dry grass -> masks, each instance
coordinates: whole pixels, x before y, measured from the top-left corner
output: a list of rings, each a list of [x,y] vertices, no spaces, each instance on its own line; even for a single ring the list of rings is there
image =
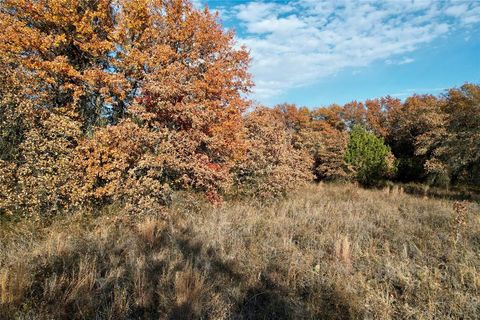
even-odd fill
[[[171,211],[157,216],[133,217],[110,210],[94,218],[80,215],[57,219],[47,225],[26,221],[4,224],[0,237],[0,319],[138,319],[309,319],[328,318],[339,319],[360,318],[379,319],[398,318],[421,319],[475,319],[480,313],[480,225],[478,204],[472,203],[459,205],[447,200],[424,199],[407,195],[402,190],[386,191],[363,190],[351,185],[316,185],[301,190],[286,199],[265,205],[252,201],[230,202],[221,207],[213,207],[188,194],[177,194]]]

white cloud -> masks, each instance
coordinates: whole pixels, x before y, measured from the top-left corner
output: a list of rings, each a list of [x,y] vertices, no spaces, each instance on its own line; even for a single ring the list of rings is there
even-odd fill
[[[265,102],[291,88],[302,86],[332,75],[348,67],[364,67],[379,59],[392,64],[406,64],[414,61],[405,55],[461,26],[471,25],[480,21],[480,2],[458,2],[430,0],[364,1],[339,0],[335,1],[307,0],[295,0],[287,3],[269,2],[252,2],[235,6],[224,15],[232,18],[241,28],[238,38],[239,43],[244,44],[249,48],[253,59],[251,69],[256,85],[254,98]]]
[[[446,14],[449,15],[456,17],[459,17],[467,13],[468,9],[468,5],[464,3],[463,4],[457,5],[453,5],[447,8],[445,11]]]
[[[402,60],[393,60],[389,59],[385,60],[385,64],[390,65],[402,65],[411,63],[415,61],[413,58],[408,57],[404,57],[400,59]]]
[[[275,3],[261,2],[251,2],[247,4],[242,4],[235,7],[234,11],[238,12],[237,13],[237,18],[245,22],[256,22],[272,16],[277,16],[286,13],[290,12],[295,9],[289,4],[284,4],[280,5]]]
[[[408,64],[414,62],[414,59],[412,58],[405,57],[400,61],[398,63],[399,65]]]

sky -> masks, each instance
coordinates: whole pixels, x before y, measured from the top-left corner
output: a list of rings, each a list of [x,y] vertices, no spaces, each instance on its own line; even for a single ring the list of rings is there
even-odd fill
[[[447,88],[459,86],[466,82],[480,83],[480,0],[390,0],[386,1],[346,0],[266,0],[262,1],[228,0],[194,0],[195,6],[202,7],[207,4],[211,10],[216,10],[224,27],[235,30],[237,44],[247,46],[252,58],[250,69],[255,85],[250,98],[258,103],[270,106],[285,102],[311,107],[315,107],[389,95],[402,99],[414,93],[443,94]]]

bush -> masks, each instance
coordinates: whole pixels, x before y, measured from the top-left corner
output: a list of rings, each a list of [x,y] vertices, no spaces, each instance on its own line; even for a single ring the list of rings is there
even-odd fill
[[[146,176],[150,176],[152,168],[144,168],[143,172],[139,172],[140,162],[144,160],[147,154],[152,153],[155,142],[155,138],[149,131],[142,128],[131,121],[127,120],[118,125],[104,128],[98,129],[92,138],[83,140],[75,151],[75,157],[74,166],[78,175],[70,189],[72,197],[76,202],[88,207],[92,205],[103,205],[113,202],[119,202],[132,201],[133,199],[126,199],[129,195],[133,196],[136,194],[134,186],[139,187],[139,182]],[[144,183],[142,186],[143,192],[136,191],[146,197]],[[159,189],[152,184],[152,189]]]
[[[353,166],[355,170],[355,177],[361,184],[369,186],[377,184],[380,180],[389,176],[394,171],[395,165],[395,161],[389,147],[385,145],[383,139],[376,136],[372,133],[368,132],[363,126],[355,125],[350,133],[350,138],[345,157],[345,161]]]

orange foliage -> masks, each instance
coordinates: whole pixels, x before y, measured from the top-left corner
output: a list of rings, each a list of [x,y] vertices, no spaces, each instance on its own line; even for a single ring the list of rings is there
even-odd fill
[[[2,147],[2,160],[9,162],[1,168],[16,168],[13,179],[26,194],[21,203],[36,210],[45,207],[57,207],[73,198],[78,203],[105,203],[125,200],[130,191],[137,190],[139,194],[159,195],[157,201],[164,204],[163,190],[189,188],[207,193],[211,199],[217,199],[231,181],[229,170],[245,153],[242,114],[250,103],[242,97],[252,85],[247,69],[249,57],[245,49],[235,47],[233,32],[224,32],[213,13],[195,9],[188,0],[142,0],[138,1],[88,0],[37,1],[7,0],[1,3],[0,22],[4,35],[0,47],[0,63],[6,71],[0,79],[3,94],[0,102]],[[18,139],[3,146],[3,137]],[[132,117],[135,122],[121,119]],[[130,201],[137,197],[129,194]],[[115,126],[103,128],[107,123]]]
[[[71,186],[73,200],[78,204],[99,205],[115,202],[125,204],[133,211],[155,210],[169,202],[169,194],[170,188],[165,177],[168,170],[168,164],[175,160],[175,154],[170,145],[160,143],[159,135],[137,125],[129,119],[115,126],[99,129],[92,138],[82,141],[75,153],[74,165],[76,176]]]
[[[73,153],[81,136],[80,123],[72,120],[64,115],[53,113],[43,113],[39,117],[32,119],[31,128],[26,131],[24,139],[19,147],[22,158],[16,169],[18,205],[27,209],[31,212],[39,214],[56,213],[69,207],[70,203],[69,198],[70,191],[67,185],[73,174],[71,164],[74,157]]]
[[[181,185],[208,193],[210,199],[218,199],[218,194],[224,191],[230,181],[229,170],[233,164],[244,156],[245,148],[242,126],[242,114],[250,103],[240,95],[249,91],[252,84],[247,69],[249,59],[247,51],[242,48],[236,50],[232,32],[224,32],[214,16],[206,8],[203,12],[195,10],[189,2],[180,0],[173,1],[153,1],[162,11],[152,9],[148,6],[126,5],[124,13],[124,32],[121,36],[125,50],[119,54],[126,62],[126,66],[132,74],[141,74],[143,78],[139,97],[132,109],[134,115],[145,127],[154,132],[160,132],[172,146],[178,162],[174,167],[175,177],[172,181],[176,187]],[[134,24],[140,15],[143,23]]]
[[[356,125],[361,125],[366,127],[367,121],[367,112],[364,104],[356,101],[352,101],[352,102],[345,104],[342,109],[343,109],[342,117],[345,124],[348,128],[352,129]]]
[[[378,136],[385,139],[389,136],[390,132],[389,132],[396,115],[402,107],[401,101],[398,99],[390,97],[383,97],[383,98],[371,100],[367,100],[365,103],[366,109],[367,127],[374,133]]]
[[[293,135],[294,144],[296,148],[306,151],[313,160],[312,173],[316,176],[317,180],[324,180],[347,179],[351,171],[344,160],[344,156],[348,141],[348,134],[344,131],[345,127],[345,123],[342,114],[343,109],[337,105],[332,105],[328,107],[315,109],[311,111],[305,108],[298,109],[293,105],[281,105],[276,107],[276,111],[281,115],[285,125],[289,128]]]
[[[262,197],[281,195],[296,185],[313,179],[347,179],[351,172],[344,160],[349,130],[357,123],[386,141],[404,169],[400,174],[413,173],[414,179],[424,176],[425,172],[448,175],[454,178],[479,171],[478,86],[468,85],[450,91],[445,99],[428,96],[412,96],[403,103],[390,97],[311,110],[286,103],[271,109],[260,107],[245,115],[251,103],[245,96],[253,85],[247,69],[250,59],[246,48],[236,46],[233,33],[222,29],[217,16],[207,9],[197,10],[189,0],[5,0],[0,2],[0,26],[2,33],[0,44],[0,205],[0,213],[29,212],[44,214],[69,209],[72,205],[95,206],[116,202],[124,204],[132,211],[155,210],[169,203],[171,190],[198,190],[213,202],[220,202],[224,194],[232,190]]]
[[[113,0],[101,0],[91,1],[81,0],[41,1],[18,0],[2,0],[0,15],[0,27],[3,32],[3,40],[0,45],[0,54],[5,61],[16,66],[23,74],[28,85],[35,84],[35,93],[29,97],[37,107],[53,108],[60,109],[67,115],[81,121],[83,129],[88,129],[99,121],[107,103],[116,105],[114,97],[124,98],[126,84],[123,75],[109,70],[113,57],[111,53],[115,49],[114,34]]]
[[[315,150],[314,155],[315,162],[314,171],[318,180],[345,180],[349,179],[353,169],[345,162],[345,154],[348,143],[348,133],[344,131],[340,131],[333,128],[326,128],[318,134],[319,140],[318,148]]]
[[[245,124],[248,140],[248,147],[246,159],[240,162],[234,167],[236,187],[234,190],[238,193],[252,195],[263,198],[282,195],[287,191],[298,185],[312,180],[313,176],[311,172],[312,160],[307,151],[295,148],[292,144],[292,135],[287,129],[279,114],[274,110],[262,107],[258,107],[246,117]]]
[[[345,130],[345,116],[343,108],[335,104],[327,107],[321,108],[316,109],[311,112],[311,117],[312,121],[310,125],[313,130],[317,131],[321,131],[331,128],[335,130]]]

